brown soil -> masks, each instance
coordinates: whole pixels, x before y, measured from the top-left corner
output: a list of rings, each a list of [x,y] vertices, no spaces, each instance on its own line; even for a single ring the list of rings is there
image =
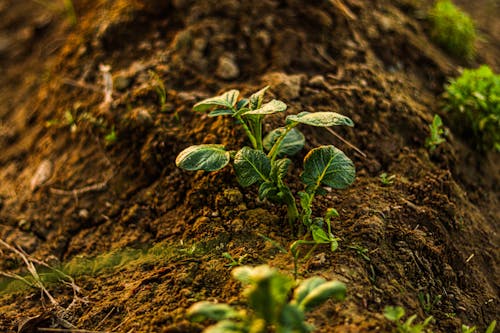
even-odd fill
[[[293,260],[259,235],[267,236],[287,248],[295,239],[285,219],[285,208],[256,200],[256,188],[240,189],[230,168],[214,173],[180,171],[173,163],[178,152],[194,143],[223,143],[232,148],[244,144],[243,133],[231,126],[231,119],[213,119],[191,112],[192,105],[200,99],[235,87],[246,94],[270,83],[271,94],[289,104],[289,112],[334,110],[352,118],[357,126],[336,131],[364,152],[365,158],[323,129],[305,128],[309,148],[322,144],[334,144],[346,152],[356,164],[357,178],[353,186],[343,191],[334,190],[317,200],[316,215],[333,206],[342,215],[334,224],[334,233],[342,240],[336,253],[321,247],[298,268],[301,277],[317,275],[346,282],[349,296],[343,303],[326,303],[309,317],[319,332],[391,332],[392,326],[382,315],[385,305],[401,305],[421,319],[433,315],[433,332],[460,332],[460,324],[476,325],[481,332],[499,313],[498,223],[500,214],[499,193],[499,154],[479,154],[452,130],[446,142],[431,154],[423,146],[433,114],[441,114],[440,95],[448,77],[458,74],[458,67],[487,63],[499,72],[500,61],[498,20],[500,7],[496,1],[459,1],[474,15],[482,34],[476,63],[465,64],[446,55],[428,40],[424,5],[412,0],[277,1],[193,0],[74,0],[78,23],[72,26],[66,15],[30,1],[0,0],[0,238],[53,265],[129,248],[146,249],[159,245],[169,248],[166,255],[89,274],[75,274],[76,284],[83,289],[75,301],[72,289],[60,283],[49,283],[49,291],[66,311],[66,321],[81,329],[120,332],[199,332],[202,327],[185,321],[185,309],[198,300],[217,300],[241,305],[240,286],[232,280],[223,251],[237,258],[246,255],[244,264],[255,265],[266,263],[291,275]],[[35,288],[0,294],[0,332],[37,332],[38,327],[63,327],[56,310]],[[23,262],[6,248],[0,248],[0,271],[25,272]],[[115,85],[111,104],[103,103],[103,78],[99,64],[110,65]],[[166,103],[161,111],[150,69],[165,82]],[[417,295],[442,298],[426,314]],[[383,186],[378,176],[383,172],[396,175],[393,186]],[[299,189],[298,170],[289,181],[294,190]],[[113,144],[104,138],[115,128],[118,138]],[[368,249],[365,258],[354,247]],[[301,156],[294,158],[294,164],[301,166]]]

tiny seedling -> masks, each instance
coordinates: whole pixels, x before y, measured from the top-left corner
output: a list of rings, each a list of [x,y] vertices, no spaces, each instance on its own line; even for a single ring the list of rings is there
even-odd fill
[[[434,307],[440,303],[442,296],[440,295],[436,295],[433,299],[429,293],[427,293],[419,292],[418,297],[420,303],[425,313],[428,314],[432,311]]]
[[[425,147],[432,153],[441,143],[443,143],[447,140],[442,136],[447,134],[445,129],[443,126],[442,120],[440,116],[436,114],[433,119],[432,123],[429,126],[430,133],[428,138],[427,136],[425,143]]]
[[[472,333],[476,332],[476,326],[470,327],[466,325],[462,324],[461,328],[461,332],[464,333]],[[493,320],[487,328],[485,332],[486,333],[494,333],[496,325],[496,320]]]
[[[152,70],[148,71],[150,77],[151,83],[151,85],[154,89],[158,97],[161,112],[165,112],[167,108],[167,94],[166,89],[164,83],[156,72]]]
[[[231,267],[241,266],[248,255],[246,254],[238,258],[238,260],[237,260],[227,252],[223,252],[225,253],[222,253],[222,256],[230,261],[226,266]]]
[[[396,175],[388,175],[388,174],[384,172],[385,173],[380,174],[379,178],[381,183],[385,186],[389,186],[393,184],[396,177]]]
[[[456,123],[471,131],[477,147],[482,150],[494,149],[500,152],[500,75],[495,74],[488,66],[484,65],[476,69],[468,69],[464,70],[460,77],[450,80],[450,84],[445,87],[446,91],[444,95],[445,103],[445,108],[456,121]]]
[[[118,136],[115,130],[114,126],[113,126],[110,131],[106,134],[104,138],[106,142],[106,144],[110,145],[116,143],[117,139],[118,141]]]
[[[255,184],[259,186],[259,198],[287,205],[288,220],[292,228],[295,221],[300,220],[299,235],[303,234],[303,227],[312,234],[313,240],[324,239],[333,245],[334,239],[324,231],[325,218],[312,218],[312,204],[316,195],[326,194],[324,187],[343,189],[353,183],[355,176],[354,164],[342,151],[331,145],[314,148],[304,157],[304,168],[301,177],[305,190],[298,192],[300,213],[293,193],[284,181],[292,161],[285,156],[291,156],[299,152],[305,145],[305,137],[296,127],[302,124],[320,127],[325,127],[342,125],[353,126],[352,119],[334,112],[302,112],[296,115],[287,115],[285,126],[274,129],[264,137],[263,132],[264,118],[268,115],[284,112],[287,108],[286,104],[276,99],[263,104],[265,94],[269,87],[267,86],[247,98],[238,99],[239,90],[231,90],[219,96],[206,99],[194,105],[193,109],[198,112],[204,112],[216,107],[208,115],[209,117],[224,116],[231,116],[240,124],[250,141],[251,147],[246,146],[236,151],[229,151],[221,144],[207,144],[191,146],[182,151],[176,158],[176,166],[186,170],[197,170],[214,171],[222,169],[232,161],[237,178],[241,186],[247,187]]]
[[[191,321],[200,322],[208,319],[216,321],[217,323],[205,329],[204,333],[255,333],[278,332],[303,333],[312,332],[314,327],[306,322],[306,313],[330,299],[341,301],[345,299],[347,289],[343,283],[336,281],[327,282],[322,277],[314,277],[304,280],[294,288],[292,279],[265,265],[256,267],[243,266],[235,268],[232,272],[233,277],[245,285],[243,293],[247,300],[247,309],[237,309],[227,304],[204,302],[194,303],[188,310],[188,317]]]
[[[431,25],[431,38],[448,52],[457,57],[467,60],[471,60],[474,56],[475,51],[474,44],[477,37],[476,32],[475,25],[472,19],[468,15],[453,4],[451,0],[438,0],[432,9],[429,14]]]
[[[417,315],[410,316],[407,320],[403,322],[403,318],[405,315],[405,308],[398,306],[387,306],[384,310],[384,316],[389,320],[395,323],[398,333],[422,333],[426,332],[425,327],[429,325],[433,318],[432,316],[427,317],[423,322],[419,323],[413,323],[417,317]]]

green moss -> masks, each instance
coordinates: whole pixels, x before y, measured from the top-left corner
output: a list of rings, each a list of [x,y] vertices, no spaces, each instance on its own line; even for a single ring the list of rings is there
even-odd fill
[[[474,57],[475,50],[474,45],[476,38],[476,31],[474,22],[468,15],[458,8],[449,0],[438,0],[430,12],[429,17],[432,25],[431,32],[431,36],[433,40],[451,54],[459,58],[470,60]]]
[[[446,102],[445,110],[449,112],[457,123],[466,126],[463,130],[472,132],[477,148],[483,150],[494,149],[500,152],[500,75],[495,74],[488,66],[484,65],[476,69],[470,69],[464,70],[461,76],[450,81],[446,88],[445,98]]]
[[[76,257],[54,269],[40,268],[38,272],[42,283],[48,285],[66,280],[65,274],[75,278],[81,276],[97,276],[111,272],[117,272],[123,270],[131,270],[150,265],[159,265],[183,260],[189,257],[196,257],[204,254],[211,248],[209,242],[196,244],[179,246],[178,244],[160,243],[146,249],[137,249],[127,248],[119,249],[91,257]],[[11,278],[0,278],[0,295],[21,292],[29,289],[30,287],[20,280]],[[35,282],[32,276],[28,274],[20,274],[24,279],[33,284]]]

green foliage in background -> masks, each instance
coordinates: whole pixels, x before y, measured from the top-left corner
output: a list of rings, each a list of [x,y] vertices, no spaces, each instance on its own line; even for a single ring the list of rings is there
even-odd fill
[[[231,275],[246,286],[243,293],[247,301],[247,309],[239,310],[227,304],[204,302],[199,302],[192,305],[188,311],[189,320],[200,322],[208,319],[216,321],[217,323],[205,329],[204,333],[264,333],[268,332],[287,333],[305,333],[313,331],[313,326],[307,323],[305,314],[330,299],[341,301],[345,299],[347,289],[343,283],[336,281],[327,282],[322,277],[313,277],[303,281],[292,291],[294,283],[292,279],[265,265],[256,267],[243,266],[234,269]]]
[[[461,76],[455,79],[450,80],[450,84],[445,87],[446,91],[444,97],[446,102],[445,109],[450,113],[457,123],[462,125],[465,129],[470,128],[475,139],[477,147],[482,150],[494,149],[500,152],[500,75],[495,74],[488,66],[484,65],[476,69],[468,69],[464,70]]]
[[[432,316],[427,317],[423,322],[419,323],[414,323],[414,322],[418,315],[413,315],[409,317],[403,322],[403,318],[405,315],[405,308],[398,306],[387,306],[384,310],[384,316],[389,320],[396,324],[396,328],[398,333],[423,333],[428,332],[425,328],[429,325],[433,318]]]
[[[468,15],[458,8],[449,0],[438,0],[428,15],[431,23],[431,38],[453,56],[467,60],[471,60],[474,56],[475,51],[474,44],[477,37],[474,22]]]

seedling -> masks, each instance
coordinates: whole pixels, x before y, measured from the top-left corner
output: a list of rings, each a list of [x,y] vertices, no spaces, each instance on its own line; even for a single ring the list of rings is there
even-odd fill
[[[385,186],[389,186],[393,184],[396,177],[396,175],[388,175],[388,174],[384,172],[385,173],[380,174],[379,178],[381,183]]]
[[[445,108],[456,120],[457,124],[468,124],[469,131],[471,131],[476,142],[476,146],[482,150],[494,149],[500,152],[500,75],[495,74],[488,66],[484,65],[476,69],[464,70],[461,76],[455,79],[450,80],[450,84],[445,87],[446,91],[444,97],[446,103]]]
[[[476,328],[475,326],[471,327],[468,326],[463,324],[461,327],[461,332],[464,333],[472,333],[476,332]],[[496,325],[496,320],[493,320],[487,328],[485,332],[486,333],[494,333],[494,332]]]
[[[114,126],[112,126],[111,130],[106,134],[104,138],[106,142],[106,144],[110,145],[115,143],[118,139],[117,133],[116,132]]]
[[[420,303],[425,313],[428,314],[431,312],[435,305],[439,304],[441,300],[442,296],[441,295],[437,295],[432,298],[431,300],[431,295],[428,293],[419,292],[418,297]]]
[[[277,99],[263,104],[265,93],[269,87],[267,86],[249,97],[238,100],[239,90],[231,90],[221,95],[204,100],[194,105],[194,111],[204,112],[216,107],[208,115],[209,117],[222,116],[231,116],[240,124],[249,139],[251,147],[246,146],[237,151],[227,151],[223,145],[215,144],[205,144],[188,147],[177,156],[176,165],[184,170],[197,170],[214,171],[222,169],[232,161],[237,178],[241,186],[247,187],[255,184],[259,186],[259,198],[286,204],[288,219],[292,227],[294,222],[300,218],[299,234],[303,235],[303,225],[312,234],[313,239],[324,238],[332,242],[332,238],[322,230],[325,218],[312,218],[312,205],[315,195],[326,194],[324,186],[336,189],[344,189],[354,181],[355,175],[354,164],[342,151],[331,145],[314,148],[304,157],[304,170],[301,175],[301,179],[304,184],[304,190],[298,193],[301,211],[299,212],[294,195],[284,180],[292,161],[286,157],[296,154],[304,147],[305,137],[296,127],[301,124],[322,127],[342,125],[353,126],[352,119],[334,112],[302,112],[296,115],[287,116],[285,126],[273,130],[263,138],[263,121],[266,115],[285,112],[287,105]]]
[[[414,324],[414,322],[418,315],[411,315],[407,320],[403,322],[403,318],[405,314],[405,309],[399,306],[387,306],[384,310],[384,316],[389,320],[395,323],[398,333],[422,333],[426,332],[425,327],[432,321],[433,317],[431,316],[427,317],[423,322]]]
[[[288,277],[280,274],[274,269],[263,265],[256,267],[243,266],[234,269],[231,275],[246,286],[243,294],[247,299],[247,309],[237,309],[227,304],[204,302],[195,303],[188,310],[188,316],[191,321],[199,322],[208,319],[215,320],[216,324],[207,328],[204,332],[237,333],[247,333],[286,332],[303,333],[312,332],[314,327],[306,322],[306,313],[330,299],[341,301],[345,299],[347,289],[343,283],[336,281],[327,282],[322,277],[313,277],[305,280],[295,287],[292,295],[293,281]]]
[[[323,244],[329,244],[332,252],[334,252],[338,247],[338,242],[339,238],[335,238],[331,230],[331,217],[339,217],[338,213],[334,208],[329,208],[326,213],[324,219],[317,218],[319,221],[312,224],[310,228],[311,232],[312,240],[298,240],[292,243],[290,247],[290,251],[294,259],[294,278],[297,279],[298,275],[299,247],[306,245],[312,245],[312,248],[308,252],[303,259],[306,260],[309,258],[318,245]],[[327,233],[322,227],[323,221],[327,226]]]
[[[431,34],[432,39],[452,55],[467,60],[471,60],[474,56],[475,51],[474,46],[476,38],[476,30],[473,20],[464,12],[458,8],[449,0],[438,0],[429,14],[432,27]]]
[[[425,143],[425,147],[429,149],[430,152],[433,152],[437,147],[437,146],[446,141],[443,135],[446,135],[446,131],[443,126],[442,120],[440,116],[436,114],[433,119],[432,123],[429,126],[430,133],[428,138],[427,136]]]
[[[165,112],[167,108],[167,96],[166,89],[164,83],[161,79],[157,73],[152,70],[148,71],[150,77],[151,83],[151,85],[154,89],[158,97],[159,102],[160,106],[161,112]]]
[[[238,258],[238,260],[237,260],[227,252],[225,252],[221,254],[223,255],[222,256],[230,261],[226,266],[231,267],[241,266],[243,263],[243,262],[248,255],[246,254]]]

